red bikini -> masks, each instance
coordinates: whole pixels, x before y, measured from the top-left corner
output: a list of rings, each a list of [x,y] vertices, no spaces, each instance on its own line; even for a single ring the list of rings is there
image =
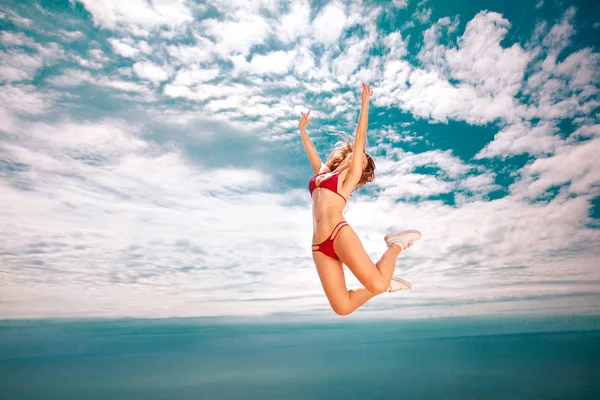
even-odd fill
[[[328,256],[339,261],[339,258],[335,252],[334,247],[334,241],[338,233],[346,225],[350,225],[345,221],[340,221],[335,227],[327,239],[319,244],[313,244],[312,246],[317,248],[311,251],[319,251]],[[346,203],[346,199],[337,190],[339,173],[333,173],[330,177],[324,178],[318,186],[316,184],[316,177],[327,173],[328,172],[314,175],[309,182],[309,190],[311,195],[316,188],[322,188],[327,189],[337,194],[344,199]]]
[[[320,175],[327,174],[328,172],[318,174],[313,176],[309,182],[309,189],[311,196],[314,190],[318,187],[327,189],[337,194],[344,199],[345,203],[346,200],[341,194],[337,192],[338,180],[340,172],[332,174],[330,177],[324,178],[321,182],[319,186],[316,185],[316,177]]]

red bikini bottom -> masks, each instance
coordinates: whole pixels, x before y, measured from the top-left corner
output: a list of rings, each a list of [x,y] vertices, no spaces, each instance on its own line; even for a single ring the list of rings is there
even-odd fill
[[[318,244],[311,245],[318,248],[311,250],[314,251],[319,251],[328,256],[334,259],[339,260],[339,258],[335,252],[334,247],[334,241],[336,237],[339,232],[344,226],[349,225],[346,221],[342,221],[338,223],[331,233],[329,237],[324,241]]]

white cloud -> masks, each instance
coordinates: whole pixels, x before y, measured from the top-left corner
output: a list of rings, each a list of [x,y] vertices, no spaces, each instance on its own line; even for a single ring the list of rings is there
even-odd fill
[[[147,93],[148,89],[143,85],[134,82],[122,80],[117,76],[111,76],[113,77],[99,75],[93,76],[89,71],[74,69],[67,69],[62,71],[62,74],[47,78],[46,81],[51,84],[58,87],[68,87],[81,85],[83,83],[107,87],[127,92],[143,93]]]
[[[495,183],[496,174],[488,171],[481,174],[475,175],[467,176],[458,183],[457,189],[461,190],[465,190],[472,193],[472,195],[468,197],[468,201],[473,201],[478,198],[477,194],[487,194],[495,190],[501,189],[501,186]]]
[[[346,112],[351,106],[355,101],[354,96],[349,92],[344,93],[337,93],[330,97],[322,101],[324,104],[334,108],[333,112],[329,113],[334,115]]]
[[[514,97],[520,87],[527,65],[532,57],[517,44],[505,49],[500,46],[510,24],[497,13],[480,12],[467,24],[464,34],[459,38],[457,47],[441,45],[439,41],[443,30],[455,29],[458,19],[443,18],[424,32],[424,44],[418,56],[424,65],[423,68],[415,68],[405,63],[386,61],[383,84],[384,88],[383,94],[374,100],[380,105],[398,104],[402,109],[409,111],[418,116],[444,122],[450,119],[463,120],[473,124],[483,124],[500,118],[510,121],[514,121],[525,112],[525,107],[518,104]],[[449,83],[451,79],[457,83]]]
[[[400,96],[407,87],[407,83],[412,72],[412,66],[406,61],[401,61],[396,60],[385,62],[382,81],[377,87],[377,94],[374,100],[378,105],[390,105]]]
[[[500,45],[510,27],[509,22],[497,13],[481,12],[467,24],[464,34],[458,40],[457,47],[438,44],[444,29],[450,30],[457,25],[458,19],[442,18],[424,33],[424,44],[418,57],[424,64],[424,71],[405,62],[386,60],[380,94],[374,100],[381,105],[396,104],[416,115],[444,122],[448,119],[455,119],[477,124],[490,122],[500,118],[511,124],[520,124],[521,119],[539,117],[546,119],[571,117],[589,114],[598,104],[594,97],[597,91],[599,56],[590,49],[584,49],[570,55],[560,63],[556,63],[558,53],[564,49],[573,33],[571,22],[575,9],[569,8],[560,22],[552,27],[547,35],[543,36],[544,25],[540,25],[534,35],[542,40],[548,56],[541,60],[528,80],[525,92],[533,101],[532,105],[519,104],[515,96],[521,90],[526,69],[539,50],[530,44],[531,51],[525,51],[517,43],[506,49]],[[521,139],[518,145],[513,143],[511,154],[519,148],[531,148],[526,143],[528,139]],[[517,133],[515,127],[498,136],[501,140]],[[490,144],[489,151],[495,148],[494,154],[500,154],[502,145]],[[554,148],[549,142],[542,152]],[[519,129],[524,134],[528,129]],[[451,85],[450,78],[456,82]]]
[[[77,54],[71,54],[72,59],[82,66],[86,68],[95,69],[99,69],[103,68],[105,64],[110,60],[104,53],[101,49],[90,49],[86,55],[81,56]]]
[[[36,115],[43,114],[52,105],[55,95],[48,93],[44,93],[36,89],[36,87],[32,85],[4,85],[0,87],[0,103],[2,108],[18,113]]]
[[[401,176],[382,176],[378,178],[378,184],[384,186],[385,188],[380,195],[382,198],[393,199],[411,199],[417,197],[426,197],[451,192],[454,188],[454,184],[440,179],[435,176],[427,174],[413,174],[409,173]]]
[[[74,54],[73,58],[77,63],[84,67],[92,69],[99,69],[103,68],[103,64],[89,59],[90,58],[84,58],[80,56]]]
[[[407,7],[408,5],[408,0],[392,0],[392,4],[396,7],[402,9]]]
[[[272,227],[279,231],[293,227],[298,233],[309,226],[298,218],[299,214],[279,204],[299,195],[293,191],[285,195],[256,192],[269,183],[269,178],[259,171],[250,169],[218,168],[192,163],[180,154],[155,147],[139,138],[139,129],[116,122],[105,121],[100,123],[21,124],[13,145],[1,143],[0,150],[9,162],[21,162],[29,168],[18,178],[31,184],[31,192],[18,190],[6,180],[0,181],[0,203],[10,205],[0,210],[0,220],[4,226],[11,225],[15,211],[30,209],[20,218],[19,233],[9,238],[3,230],[1,243],[20,253],[16,258],[2,251],[2,264],[11,271],[5,282],[9,298],[21,300],[1,309],[1,315],[26,315],[19,306],[32,300],[31,296],[17,296],[15,290],[21,288],[20,294],[37,285],[42,292],[55,279],[60,279],[63,295],[57,294],[54,301],[68,298],[73,292],[64,289],[75,282],[91,291],[106,291],[105,306],[114,314],[113,302],[119,283],[140,291],[162,280],[163,293],[154,292],[161,300],[174,299],[169,286],[188,292],[196,280],[194,292],[201,290],[210,302],[223,296],[230,290],[220,286],[247,282],[249,274],[273,262],[262,243],[279,243],[296,254],[306,248],[265,231],[252,233],[248,238],[236,241],[236,254],[251,260],[238,269],[236,257],[228,256],[227,238],[232,230],[240,229],[240,221],[256,228],[265,223],[263,215],[268,209],[273,219]],[[73,252],[71,257],[63,257],[46,247],[44,261],[61,273],[42,277],[28,266],[37,260],[39,253],[25,251],[52,236],[51,242],[67,243],[63,250]],[[94,308],[95,299],[84,297],[63,310],[71,315]],[[276,282],[284,274],[275,272],[273,276],[257,277],[265,293],[278,293]],[[109,239],[116,226],[127,243]],[[125,313],[139,314],[141,309],[130,303]],[[80,224],[101,218],[103,224],[89,224],[83,231]],[[55,303],[38,313],[53,315]],[[156,224],[170,226],[165,230],[149,229]],[[191,273],[179,270],[187,265],[197,269]],[[107,261],[116,254],[120,260],[115,264]],[[228,305],[218,313],[235,312]],[[216,221],[213,213],[218,207],[222,212]],[[140,259],[135,246],[147,254]],[[86,264],[78,261],[81,256],[89,259]],[[141,223],[148,228],[138,232]],[[245,215],[249,206],[253,215]],[[186,238],[210,238],[198,241]]]
[[[466,83],[474,85],[478,91],[495,96],[504,96],[512,98],[518,91],[523,79],[526,67],[531,58],[519,45],[515,44],[508,48],[503,48],[500,43],[506,35],[510,26],[509,22],[496,13],[479,13],[467,25],[464,33],[458,40],[458,49],[449,48],[445,56],[452,77]]]
[[[430,20],[432,12],[432,8],[428,7],[425,7],[421,8],[417,8],[417,9],[413,14],[413,18],[419,21],[423,24],[427,23]]]
[[[568,184],[568,193],[583,195],[589,194],[600,195],[600,158],[596,155],[600,154],[600,138],[596,138],[580,143],[576,142],[569,145],[561,146],[552,157],[539,158],[521,169],[522,179],[511,186],[511,191],[517,195],[523,195],[534,198],[554,186]]]
[[[551,154],[558,150],[564,143],[557,135],[556,121],[560,119],[589,116],[600,103],[596,99],[600,77],[600,55],[587,48],[572,53],[561,62],[556,62],[558,56],[570,42],[570,37],[575,33],[571,23],[574,16],[574,8],[569,8],[561,20],[550,29],[549,33],[544,36],[546,25],[539,25],[533,36],[542,41],[542,46],[537,48],[530,44],[531,52],[537,57],[530,69],[531,73],[523,88],[523,93],[529,97],[531,104],[520,108],[519,114],[525,121],[515,121],[498,133],[494,140],[478,153],[477,158],[498,157],[527,153],[538,156]],[[540,117],[542,121],[533,126],[526,120]],[[498,80],[507,84],[508,79]],[[517,78],[513,83],[517,88]]]
[[[91,82],[95,80],[92,75],[89,71],[76,69],[67,69],[63,70],[61,75],[57,75],[46,78],[47,82],[55,86],[63,87],[76,86],[82,83],[87,82]]]
[[[332,69],[335,76],[344,77],[351,76],[354,71],[358,69],[361,64],[366,64],[368,57],[368,51],[376,39],[376,35],[370,35],[364,38],[352,37],[344,42],[344,48],[339,56],[336,57],[333,62]]]
[[[479,98],[475,88],[469,85],[462,85],[454,86],[436,72],[426,72],[418,69],[410,72],[409,78],[410,88],[398,94],[401,107],[418,116],[430,118],[434,120],[445,122],[449,119],[462,120],[475,124],[489,122],[498,117],[498,112],[508,116],[504,107],[495,107],[498,109],[492,109]]]
[[[164,88],[164,95],[171,97],[184,97],[190,99],[199,100],[203,100],[209,97],[208,95],[204,94],[198,90],[194,91],[185,85],[167,84]]]
[[[576,10],[574,7],[569,7],[565,12],[561,21],[553,26],[543,40],[542,45],[547,48],[551,54],[557,55],[565,48],[569,45],[571,36],[573,35],[575,31],[573,27],[573,20]]]
[[[137,76],[143,79],[148,80],[156,84],[166,80],[170,77],[170,71],[165,68],[146,61],[137,62],[133,65],[133,69]]]
[[[199,84],[193,87],[189,87],[184,85],[171,84],[167,84],[164,89],[165,96],[174,97],[181,97],[201,101],[213,98],[222,98],[233,95],[243,95],[248,96],[259,89],[249,88],[243,84],[235,83],[229,83],[228,82],[215,84],[205,83]]]
[[[191,12],[185,0],[155,0],[151,2],[143,0],[129,0],[125,2],[118,0],[76,0],[82,3],[87,10],[92,14],[95,24],[99,25],[105,28],[114,29],[122,26],[132,31],[137,34],[144,34],[149,30],[163,26],[176,27],[191,22],[193,19]]]
[[[43,66],[53,65],[58,60],[64,58],[64,51],[60,46],[53,42],[41,44],[33,42],[29,37],[17,34],[11,34],[1,36],[10,44],[20,46],[26,46],[31,47],[36,51],[33,52],[15,48],[11,48],[4,50],[0,50],[0,58],[2,62],[0,65],[0,81],[9,82],[28,81],[32,80],[39,69]]]
[[[211,115],[211,119],[215,121],[221,121],[232,127],[249,134],[263,131],[268,125],[273,123],[276,119],[284,116],[289,113],[290,108],[284,100],[279,104],[274,104],[265,97],[247,92],[239,91],[240,87],[230,89],[218,90],[218,86],[207,85],[193,91],[185,92],[180,96],[196,100],[209,100],[203,105],[202,109]],[[274,135],[278,128],[270,128],[269,135],[264,139],[269,141],[270,135]],[[211,93],[202,92],[202,89],[213,92]],[[247,118],[251,118],[255,121],[248,121]],[[180,97],[175,94],[172,97]]]
[[[411,64],[405,60],[401,60],[407,53],[407,44],[402,37],[401,33],[397,31],[389,34],[382,39],[387,52],[381,59],[383,70],[381,75],[376,78],[381,79],[376,86],[377,95],[373,98],[378,105],[390,105],[396,102],[396,100],[407,87],[407,83],[413,68]]]
[[[100,62],[106,62],[110,61],[110,60],[101,49],[90,49],[88,52],[89,57],[90,57]]]
[[[590,47],[570,54],[565,60],[555,65],[555,70],[553,71],[555,75],[564,79],[568,79],[572,89],[579,90],[583,90],[596,85],[600,80],[600,73],[597,68],[600,64],[600,53],[595,53]],[[587,95],[595,94],[590,92]]]
[[[571,54],[560,63],[556,63],[556,53],[549,52],[545,59],[533,67],[534,72],[527,81],[524,92],[533,99],[533,104],[530,108],[529,113],[530,117],[538,117],[548,119],[566,118],[587,115],[600,104],[595,98],[598,92],[598,84],[600,80],[600,55],[589,48],[577,51]]]
[[[196,84],[205,82],[210,81],[219,76],[221,73],[219,69],[215,68],[205,69],[207,68],[201,68],[197,66],[193,66],[188,69],[183,69],[178,71],[176,76],[172,83],[174,85],[178,85],[191,86]]]
[[[465,163],[459,158],[452,155],[451,151],[443,151],[437,150],[420,153],[405,152],[397,148],[386,147],[387,158],[376,160],[377,169],[376,178],[374,185],[382,188],[381,197],[391,199],[409,199],[417,197],[426,197],[461,190],[469,191],[474,195],[484,195],[500,187],[494,183],[495,174],[488,171],[479,172],[476,168]],[[415,170],[419,167],[429,167],[439,170],[434,174],[415,173]],[[387,136],[392,136],[388,131]]]
[[[108,40],[112,47],[114,52],[124,57],[133,58],[137,56],[140,52],[144,54],[148,54],[152,52],[151,48],[145,40],[135,41],[130,38],[123,38],[119,39],[111,38]]]
[[[26,52],[15,50],[9,50],[7,51],[0,51],[0,58],[2,59],[2,63],[0,66],[0,81],[6,82],[25,81],[32,80],[36,71],[43,65],[43,60],[41,57],[28,54]]]
[[[415,23],[411,20],[407,20],[404,24],[403,23],[400,29],[401,31],[405,31],[414,27],[415,27]]]
[[[27,27],[31,26],[32,22],[30,19],[22,17],[12,10],[5,8],[0,13],[0,19],[5,19],[10,21],[18,25],[22,26]]]
[[[265,54],[254,54],[250,62],[246,64],[248,69],[258,74],[282,74],[287,73],[292,65],[292,62],[296,55],[294,50],[288,52],[284,51],[275,51]],[[238,62],[235,66],[242,67]]]
[[[383,42],[388,52],[386,56],[387,59],[394,60],[400,59],[407,54],[407,44],[404,40],[400,31],[396,31],[387,35],[383,38]]]
[[[258,14],[262,11],[266,11],[268,13],[276,13],[280,8],[280,2],[276,0],[254,0],[250,1],[246,0],[230,0],[226,2],[219,0],[207,0],[206,2],[216,8],[219,7],[220,12],[227,15],[239,16],[243,14]]]
[[[81,123],[63,122],[56,124],[40,123],[26,124],[19,132],[21,139],[24,135],[30,139],[29,144],[42,146],[50,153],[57,151],[73,151],[90,156],[96,155],[110,158],[148,147],[147,143],[137,137],[137,133],[130,127],[106,121],[97,123]]]
[[[271,27],[263,17],[257,14],[242,14],[239,20],[227,20],[222,22],[215,19],[210,19],[202,21],[201,25],[205,28],[207,34],[216,39],[216,44],[213,49],[222,56],[240,54],[244,56],[248,55],[253,46],[263,43],[267,36],[271,31]]]
[[[109,42],[113,48],[113,49],[116,53],[125,57],[133,57],[137,55],[139,51],[139,50],[128,44],[123,42],[116,39],[115,39],[110,38]]]
[[[595,125],[584,125],[580,127],[573,132],[569,138],[575,140],[592,138],[596,137],[600,137],[600,123]]]
[[[392,149],[390,154],[394,154],[400,161],[394,163],[394,168],[398,171],[411,172],[416,168],[422,166],[433,166],[438,168],[442,171],[443,175],[451,179],[456,179],[466,174],[472,168],[464,163],[460,158],[453,156],[450,150],[445,151],[435,150],[418,153],[408,153],[398,149]]]
[[[224,110],[239,110],[246,105],[246,98],[242,96],[236,95],[231,95],[226,98],[209,101],[205,106],[204,109],[208,111],[208,112],[217,113]]]
[[[315,73],[315,56],[309,48],[302,46],[300,46],[295,49],[296,53],[296,57],[293,62],[292,66],[294,71],[298,74],[302,76],[312,77]]]
[[[180,64],[186,66],[190,64],[196,64],[211,61],[213,58],[213,54],[215,51],[215,44],[206,38],[197,36],[195,45],[171,45],[167,46],[168,55],[173,58],[172,64],[176,66]]]
[[[452,18],[452,19],[448,17],[444,17],[439,19],[437,23],[442,26],[446,26],[449,33],[452,33],[456,31],[460,22],[460,18],[458,14]]]
[[[447,26],[445,19],[441,19],[423,32],[423,44],[417,56],[418,59],[424,64],[425,68],[431,69],[435,67],[437,69],[446,73],[447,68],[444,62],[444,58],[447,47],[440,44],[440,40]]]
[[[334,0],[326,5],[319,13],[312,23],[313,34],[313,39],[318,42],[328,45],[335,43],[339,39],[347,24],[347,16],[345,12],[344,5],[338,1]]]
[[[149,92],[146,86],[133,82],[120,79],[104,78],[98,82],[99,85],[112,88],[126,92],[143,93],[143,94]]]
[[[67,41],[74,41],[80,39],[84,38],[84,34],[80,31],[70,31],[63,29],[62,29],[56,33],[62,38]]]
[[[0,37],[0,41],[5,45],[12,46],[24,46],[35,47],[36,43],[33,39],[27,36],[21,32],[14,33],[12,32],[4,31]]]
[[[557,127],[553,124],[545,122],[540,122],[537,126],[531,126],[526,123],[518,123],[508,126],[503,129],[495,136],[493,141],[487,144],[475,157],[476,159],[494,157],[499,157],[503,158],[524,153],[528,153],[535,156],[541,156],[551,154],[562,144],[562,139],[555,135],[558,131]]]
[[[281,17],[280,18],[280,23],[277,28],[278,38],[285,43],[290,43],[295,41],[299,38],[308,35],[307,28],[310,25],[310,5],[308,1],[304,0],[300,1],[296,1],[292,2],[289,12]]]
[[[383,141],[384,139],[389,143],[415,143],[424,140],[424,136],[419,134],[419,133],[405,128],[409,127],[411,123],[403,123],[398,125],[400,125],[400,129],[397,130],[390,126],[384,126],[380,132],[376,133],[379,141]],[[387,152],[390,148],[383,145],[379,144],[375,146]]]

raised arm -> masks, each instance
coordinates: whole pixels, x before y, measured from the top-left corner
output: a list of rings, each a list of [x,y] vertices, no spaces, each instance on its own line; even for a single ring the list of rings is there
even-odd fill
[[[299,128],[303,145],[307,154],[312,168],[315,174],[319,173],[324,164],[322,162],[314,145],[308,135],[304,127],[310,122],[309,118],[310,110],[306,114],[302,113],[302,117],[299,122]]]
[[[359,119],[355,135],[352,158],[348,173],[344,182],[354,185],[358,184],[362,175],[363,169],[364,150],[366,143],[366,136],[368,121],[369,100],[373,93],[369,85],[362,83],[361,101],[361,105]]]

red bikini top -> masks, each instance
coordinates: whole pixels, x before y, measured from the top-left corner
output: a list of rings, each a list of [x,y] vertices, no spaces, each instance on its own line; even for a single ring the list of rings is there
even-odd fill
[[[344,199],[346,203],[346,198],[339,193],[338,193],[337,189],[340,172],[334,173],[330,176],[325,178],[321,181],[320,185],[316,186],[316,177],[320,175],[327,174],[328,172],[318,174],[312,177],[309,182],[309,190],[312,197],[313,191],[317,188],[322,188],[327,189],[337,194]]]

